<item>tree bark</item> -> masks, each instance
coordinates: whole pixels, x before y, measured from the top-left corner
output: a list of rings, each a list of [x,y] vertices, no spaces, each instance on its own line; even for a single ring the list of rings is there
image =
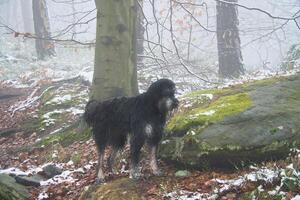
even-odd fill
[[[27,33],[33,33],[33,23],[32,12],[33,14],[32,9],[32,2],[30,1],[26,1],[22,0],[21,3],[21,7],[23,20],[24,32]]]
[[[112,1],[104,0],[95,0],[96,6],[98,10],[97,15],[97,35],[96,40],[95,61],[93,82],[91,95],[91,99],[102,100],[114,97],[123,96],[131,96],[138,93],[136,65],[136,4],[135,0],[116,0]]]
[[[137,0],[141,6],[137,5],[137,12],[136,29],[136,35],[137,39],[136,44],[137,62],[137,66],[143,67],[143,57],[137,55],[143,55],[144,53],[144,35],[145,31],[144,24],[144,20],[142,8],[143,4],[143,0]]]
[[[238,15],[238,11],[236,6],[231,4],[230,3],[236,3],[238,0],[225,0],[229,3],[225,3],[217,0],[217,42],[218,46],[219,68],[219,76],[223,78],[231,78],[238,77],[244,73],[243,63],[243,58],[242,58],[238,24],[239,26]]]
[[[51,36],[50,31],[50,25],[47,7],[46,1],[44,0],[32,0],[33,15],[34,27],[36,36],[41,39],[36,39],[35,44],[36,42],[36,47],[37,55],[38,59],[42,60],[48,57],[55,55],[54,43],[50,40]]]

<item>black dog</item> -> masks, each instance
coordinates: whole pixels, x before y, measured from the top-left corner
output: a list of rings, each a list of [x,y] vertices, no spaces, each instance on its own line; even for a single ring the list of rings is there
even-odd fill
[[[178,106],[178,101],[175,97],[175,85],[171,80],[165,79],[160,79],[152,84],[146,92],[135,97],[124,97],[116,98],[100,102],[93,100],[87,104],[84,116],[85,120],[92,128],[93,136],[99,152],[97,182],[101,182],[104,181],[103,167],[103,153],[106,146],[112,146],[113,151],[112,152],[108,159],[108,166],[110,171],[112,172],[112,166],[117,152],[124,147],[128,135],[130,135],[130,154],[131,158],[130,173],[130,178],[138,178],[140,175],[138,168],[139,157],[142,146],[146,143],[148,144],[151,150],[150,155],[150,167],[155,175],[160,175],[161,173],[157,164],[157,148],[163,134],[163,129],[166,122],[167,115]]]

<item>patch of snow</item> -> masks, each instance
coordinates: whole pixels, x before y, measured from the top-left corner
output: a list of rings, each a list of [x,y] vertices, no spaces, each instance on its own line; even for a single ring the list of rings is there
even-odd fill
[[[203,195],[197,192],[191,192],[183,190],[179,190],[181,191],[176,191],[168,193],[167,192],[164,196],[165,199],[175,200],[173,199],[180,200],[198,200],[202,199]]]
[[[192,135],[192,136],[196,135],[195,131],[191,130],[192,131],[188,131],[187,135]]]
[[[265,168],[260,168],[262,169],[256,168],[256,171],[251,172],[243,176],[239,176],[238,178],[234,179],[225,180],[219,179],[213,179],[213,181],[214,181],[220,185],[220,187],[219,188],[215,188],[214,193],[217,194],[225,191],[236,186],[240,186],[245,183],[249,181],[254,182],[258,182],[271,183],[279,177],[280,170],[273,170]],[[261,185],[258,189],[259,191],[263,191],[263,189]]]
[[[54,176],[54,177],[45,181],[42,181],[40,182],[41,186],[54,185],[59,184],[65,182],[69,182],[71,183],[76,181],[78,179],[75,179],[70,175],[75,172],[74,171],[66,170],[67,171],[63,171],[62,174]]]
[[[259,181],[263,181],[269,183],[273,182],[274,180],[275,179],[279,177],[279,174],[280,172],[276,170],[266,169],[268,168],[263,168],[258,170],[245,175],[245,179],[254,182]]]
[[[73,171],[76,172],[85,173],[85,170],[83,168],[79,168]]]
[[[290,200],[300,200],[300,195],[299,194],[297,195]]]
[[[44,119],[50,119],[51,115],[58,114],[64,113],[62,112],[65,110],[54,110],[52,111],[47,113],[42,116]]]
[[[283,130],[285,128],[283,126],[279,126],[277,127],[279,130]]]
[[[52,158],[57,158],[59,156],[55,153],[53,153],[52,156]]]
[[[94,166],[92,164],[88,164],[83,167],[83,168],[87,170],[89,170]]]
[[[210,116],[214,114],[215,113],[217,112],[214,110],[208,110],[210,111],[200,113],[198,114],[203,115]]]
[[[202,94],[200,95],[208,98],[208,99],[212,100],[213,98],[213,94]]]
[[[84,80],[89,82],[92,83],[93,77],[93,67],[89,66],[85,68],[79,72],[79,76],[83,78]]]
[[[272,196],[276,195],[278,192],[275,190],[271,190],[273,191],[268,191],[268,194]]]
[[[165,144],[166,144],[170,142],[170,140],[164,140],[160,143]]]
[[[37,198],[37,200],[42,200],[50,198],[49,197],[49,196],[46,192],[42,192],[42,194],[41,192]]]
[[[51,101],[46,102],[46,105],[53,104],[61,104],[67,101],[70,101],[72,98],[73,97],[69,94],[62,96],[57,96],[50,100]]]
[[[7,169],[3,169],[1,170],[0,168],[0,174],[6,174],[10,175],[10,174],[23,176],[27,176],[31,173],[25,172],[17,168],[9,168]]]
[[[74,165],[74,162],[71,160],[67,162],[67,165]]]
[[[73,107],[68,109],[67,108],[66,112],[69,112],[73,114],[74,115],[79,115],[84,113],[84,109],[82,109]]]

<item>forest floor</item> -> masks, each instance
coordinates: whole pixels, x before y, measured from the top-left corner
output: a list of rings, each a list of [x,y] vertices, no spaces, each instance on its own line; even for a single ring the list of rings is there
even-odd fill
[[[0,172],[10,174],[27,173],[28,176],[38,173],[42,167],[50,163],[54,164],[63,170],[62,174],[58,175],[53,178],[44,180],[40,182],[41,186],[37,187],[29,187],[30,193],[30,199],[78,199],[81,194],[94,184],[96,176],[95,168],[97,161],[97,153],[93,140],[89,138],[79,140],[75,140],[66,144],[52,141],[50,145],[40,145],[41,138],[40,129],[26,128],[26,122],[34,120],[37,116],[38,111],[46,105],[40,104],[41,100],[37,98],[34,101],[28,102],[28,98],[34,99],[42,94],[42,91],[36,91],[32,88],[15,88],[5,84],[0,84],[0,91]],[[276,200],[283,196],[286,200],[299,198],[299,196],[295,197],[299,191],[298,189],[292,189],[284,187],[282,176],[278,175],[287,168],[290,163],[289,159],[282,161],[264,163],[258,166],[253,166],[236,169],[232,171],[208,169],[200,171],[189,169],[189,171],[179,171],[175,165],[161,161],[159,163],[164,172],[164,176],[158,178],[152,177],[148,165],[148,161],[146,157],[146,151],[144,151],[141,163],[141,169],[144,175],[139,182],[139,189],[143,190],[141,199],[243,199],[252,199],[250,196],[262,197],[257,199],[270,199],[269,196],[273,195]],[[123,153],[119,156],[116,168],[119,173],[114,175],[110,175],[106,174],[108,183],[120,178],[128,176],[128,147],[126,147]],[[63,120],[72,124],[80,119],[78,115]],[[108,148],[105,158],[109,152]]]

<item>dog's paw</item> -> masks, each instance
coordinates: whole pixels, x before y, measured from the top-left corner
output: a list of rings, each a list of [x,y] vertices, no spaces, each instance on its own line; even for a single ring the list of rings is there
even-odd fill
[[[139,172],[131,172],[130,171],[129,178],[134,179],[138,179],[142,177],[142,174]]]
[[[96,178],[95,184],[98,185],[99,185],[105,182],[105,179],[103,178]]]
[[[110,168],[108,169],[109,175],[114,175],[118,173],[117,170],[114,169],[114,168]]]

